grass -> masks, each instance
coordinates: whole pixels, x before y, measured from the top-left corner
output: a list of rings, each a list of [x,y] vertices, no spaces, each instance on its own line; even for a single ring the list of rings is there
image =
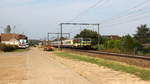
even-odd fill
[[[11,52],[25,52],[30,50],[30,48],[25,48],[27,49],[17,49]]]
[[[10,51],[6,51],[9,52],[25,52],[30,50],[30,48],[25,48],[27,49],[17,49]],[[5,51],[0,51],[0,52],[4,52]]]
[[[57,52],[59,51],[55,52],[55,54],[59,56],[64,57],[71,59],[73,59],[77,60],[91,63],[96,64],[100,66],[102,66],[113,69],[113,70],[125,72],[135,75],[140,78],[144,80],[150,80],[150,71],[149,69],[145,69],[143,68],[130,65],[128,65],[118,62],[104,59],[91,57],[83,55],[69,53],[67,52]]]

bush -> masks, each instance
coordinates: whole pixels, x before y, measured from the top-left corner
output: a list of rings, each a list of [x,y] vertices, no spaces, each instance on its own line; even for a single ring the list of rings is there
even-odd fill
[[[131,52],[135,51],[136,48],[136,51],[142,49],[142,45],[137,41],[129,35],[125,35],[127,36],[122,37],[121,42],[121,46],[120,46],[122,51],[127,52]]]
[[[120,49],[120,40],[108,40],[108,41],[104,43],[104,47],[108,49]]]
[[[150,48],[144,48],[137,53],[140,55],[146,55],[150,56]]]
[[[92,49],[97,50],[101,50],[105,49],[105,46],[102,44],[98,45],[92,46]]]
[[[114,48],[114,41],[113,40],[109,40],[105,43],[105,47],[110,49]]]
[[[18,46],[12,45],[0,44],[0,50],[5,52],[9,52],[14,50],[18,48],[16,47]]]

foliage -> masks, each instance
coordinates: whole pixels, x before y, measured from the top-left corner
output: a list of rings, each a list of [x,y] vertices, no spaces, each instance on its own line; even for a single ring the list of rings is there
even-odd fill
[[[81,37],[84,38],[97,38],[98,37],[98,33],[94,31],[88,29],[84,29],[84,30],[79,33],[81,34],[78,34],[74,37],[77,38]]]
[[[120,47],[122,51],[126,51],[128,52],[131,51],[129,52],[135,51],[135,48],[137,50],[142,48],[142,45],[137,41],[129,35],[125,35],[127,36],[123,36],[121,40],[121,46]]]
[[[144,48],[138,52],[140,55],[146,55],[150,56],[150,48]]]
[[[106,48],[112,48],[110,49],[114,48],[114,42],[115,44],[114,40],[108,40],[105,44]]]
[[[109,38],[101,37],[100,42],[101,40],[101,44],[103,44],[112,39]]]
[[[106,49],[104,45],[105,44],[99,44],[101,45],[96,45],[92,46],[92,49],[97,50],[101,50]]]
[[[10,25],[7,25],[7,26],[4,31],[6,33],[10,33],[11,32],[11,28]]]
[[[91,57],[82,55],[74,54],[63,52],[56,52],[54,53],[58,55],[56,56],[60,56],[65,57],[70,59],[74,59],[77,60],[91,63],[96,64],[100,66],[104,66],[112,69],[118,71],[126,72],[137,76],[138,77],[139,77],[144,80],[150,80],[150,70],[148,69],[144,69],[139,67],[128,65],[121,64],[120,62],[113,61],[104,59]]]
[[[104,43],[105,48],[111,49],[115,48],[116,49],[120,49],[120,42],[122,41],[118,40],[108,40],[108,41]]]
[[[97,45],[92,46],[93,49],[97,50],[110,49],[118,49],[116,50],[120,49],[120,42],[122,41],[118,40],[106,40],[103,44]]]
[[[144,25],[142,25],[136,28],[138,29],[135,35],[134,34],[135,39],[139,41],[139,42],[144,44],[145,43],[150,43],[150,28],[148,28],[146,24]]]
[[[114,40],[114,48],[116,49],[120,49],[121,41],[122,40]]]
[[[84,30],[79,33],[81,34],[77,34],[74,38],[91,38],[92,40],[92,44],[94,45],[98,43],[98,38],[97,40],[98,36],[100,37],[100,35],[95,31],[90,30],[88,29],[84,29]],[[101,38],[100,38],[100,40],[103,40]],[[100,42],[101,42],[101,41],[100,41]]]
[[[0,44],[0,50],[5,52],[9,52],[14,50],[18,48],[16,47],[18,46],[12,45]]]
[[[150,30],[147,26],[146,24],[144,25],[140,25],[142,26],[137,27],[137,31],[135,35],[134,34],[134,39],[132,36],[128,35],[123,36],[120,40],[113,40],[106,38],[101,37],[97,32],[91,30],[85,29],[75,36],[75,38],[81,37],[84,38],[92,38],[92,48],[96,50],[104,50],[102,49],[109,50],[107,49],[112,50],[118,51],[119,49],[119,52],[133,53],[134,51],[134,55],[135,54],[139,52],[142,53],[140,52],[145,53],[149,53],[150,51],[149,51],[150,49],[144,49],[142,45],[142,44],[146,44],[150,43]],[[99,35],[100,37],[100,43],[101,44],[97,45],[98,41],[97,39]]]
[[[125,35],[127,36],[123,36],[120,40],[113,40],[109,39],[111,40],[106,40],[103,44],[92,46],[93,49],[98,50],[104,50],[102,49],[109,50],[107,49],[112,50],[114,50],[111,52],[116,51],[118,51],[118,49],[120,53],[120,51],[125,52],[131,52],[138,51],[142,49],[142,45],[136,40],[129,35]]]

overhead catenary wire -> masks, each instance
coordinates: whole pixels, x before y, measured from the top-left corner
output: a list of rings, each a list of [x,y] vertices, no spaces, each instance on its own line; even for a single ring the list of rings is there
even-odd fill
[[[127,9],[128,10],[123,11],[117,15],[105,20],[102,20],[101,23],[106,23],[112,21],[117,20],[121,18],[131,16],[129,15],[136,14],[137,12],[141,12],[144,7],[142,8],[141,9],[140,6],[141,7],[146,4],[150,5],[147,3],[150,2],[150,0],[146,0],[136,5],[131,8]],[[124,14],[125,13],[127,12],[127,14]],[[140,8],[139,10],[138,8],[139,8]],[[123,13],[123,14],[122,14],[122,13]]]
[[[97,5],[101,6],[105,4],[101,4],[102,2],[107,1],[109,0],[100,0],[93,5],[89,7],[83,11],[79,13],[79,14],[69,21],[67,22],[71,22],[75,20],[81,16],[83,14],[87,12],[91,9],[97,6]],[[99,5],[100,4],[102,5]]]
[[[147,6],[149,6],[149,4],[150,0],[146,0],[142,2],[137,4],[137,5],[134,6],[124,11],[119,14],[117,15],[119,16],[115,16],[107,20],[104,21],[106,22],[98,22],[100,23],[104,23],[102,24],[102,28],[103,27],[107,27],[110,26],[119,25],[131,22],[134,22],[142,19],[146,17],[148,13],[149,15],[150,11]],[[83,13],[88,12],[89,9],[94,8],[98,5],[96,4],[95,6],[91,6],[91,8],[89,8],[86,10],[80,13],[75,18],[70,21],[71,22],[79,18]],[[110,24],[106,21],[115,21]],[[105,0],[101,0],[101,2],[103,1]],[[147,8],[145,11],[146,6]],[[107,24],[105,25],[103,25],[103,24]],[[119,22],[114,22],[117,21]],[[122,20],[123,18],[123,22]],[[121,14],[122,13],[124,14]]]
[[[142,7],[141,9],[140,7],[149,2],[149,0],[146,0],[136,5],[131,8],[130,8],[123,12],[130,11],[132,12],[127,12],[129,13],[125,14],[125,16],[120,15],[122,16],[112,17],[113,18],[109,20],[105,20],[101,22],[100,23],[106,24],[104,23],[108,24],[104,21],[111,21],[116,20],[127,17],[131,17],[129,16],[132,15],[136,14],[136,12],[142,11]],[[97,2],[97,3],[90,7],[86,10],[80,13],[79,12],[79,16],[78,14],[74,19],[73,18],[70,22],[78,18],[78,16],[79,18],[81,14],[82,15],[85,11],[86,13],[89,9],[93,8],[104,1],[108,1],[106,0],[101,0]],[[140,8],[140,9],[137,10],[137,8]],[[136,11],[133,10],[135,10],[136,8]],[[103,5],[102,3],[101,5]]]
[[[106,23],[106,25],[110,23],[112,24],[117,22],[121,22],[120,21],[134,18],[138,18],[138,17],[143,15],[148,14],[150,13],[150,9],[146,10],[142,10],[136,13],[125,16],[118,18],[114,20],[112,20],[109,22],[100,22],[105,25]]]
[[[108,27],[120,25],[125,24],[131,22],[129,23],[141,20],[145,18],[147,18],[147,16],[149,15],[145,14],[141,17],[134,18],[121,22],[117,21],[119,22],[115,23],[106,25],[102,25],[102,27]]]
[[[150,9],[143,9],[140,11],[139,9],[139,12],[132,14],[131,14],[127,16],[125,16],[121,18],[114,20],[116,21],[111,22],[111,24],[113,24],[117,22],[121,22],[123,20],[127,20],[130,19],[128,20],[132,19],[130,20],[137,18],[141,17],[140,16],[144,16],[145,19],[145,16],[148,16],[146,15],[150,13]],[[103,23],[103,25],[108,25],[106,24],[111,25],[108,23]],[[141,19],[142,19],[143,18],[141,18]]]
[[[82,31],[84,29],[90,29],[94,31],[94,27],[90,27],[90,25],[81,25],[83,26],[79,25],[79,28],[74,28],[76,29],[70,32],[68,32],[73,34],[77,32],[74,31]]]
[[[107,23],[101,24],[105,26],[112,25],[113,25],[117,23],[127,22],[134,21],[133,19],[139,20],[144,18],[148,18],[145,16],[149,16],[146,14],[150,14],[150,9],[149,11],[145,11],[145,12],[140,14],[128,16],[129,17],[125,17],[121,19],[115,20],[117,21],[113,22],[109,23],[111,24]],[[141,18],[141,16],[142,16],[142,17]]]

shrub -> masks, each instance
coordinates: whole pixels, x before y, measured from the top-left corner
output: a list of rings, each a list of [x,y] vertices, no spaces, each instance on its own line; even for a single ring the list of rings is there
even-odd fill
[[[12,45],[0,44],[0,50],[5,52],[9,52],[14,50],[18,48],[16,47],[18,46]]]
[[[121,46],[120,46],[122,51],[129,52],[130,51],[131,52],[135,51],[136,48],[136,51],[141,49],[142,47],[142,45],[137,41],[129,35],[125,35],[127,36],[122,37],[121,42]]]
[[[97,50],[101,50],[105,49],[105,46],[102,44],[98,45],[92,46],[92,49]]]
[[[120,42],[122,41],[118,40],[108,40],[108,41],[104,43],[104,47],[108,49],[120,49]]]
[[[108,40],[105,44],[106,48],[110,48],[110,49],[114,48],[114,41],[112,40]]]

